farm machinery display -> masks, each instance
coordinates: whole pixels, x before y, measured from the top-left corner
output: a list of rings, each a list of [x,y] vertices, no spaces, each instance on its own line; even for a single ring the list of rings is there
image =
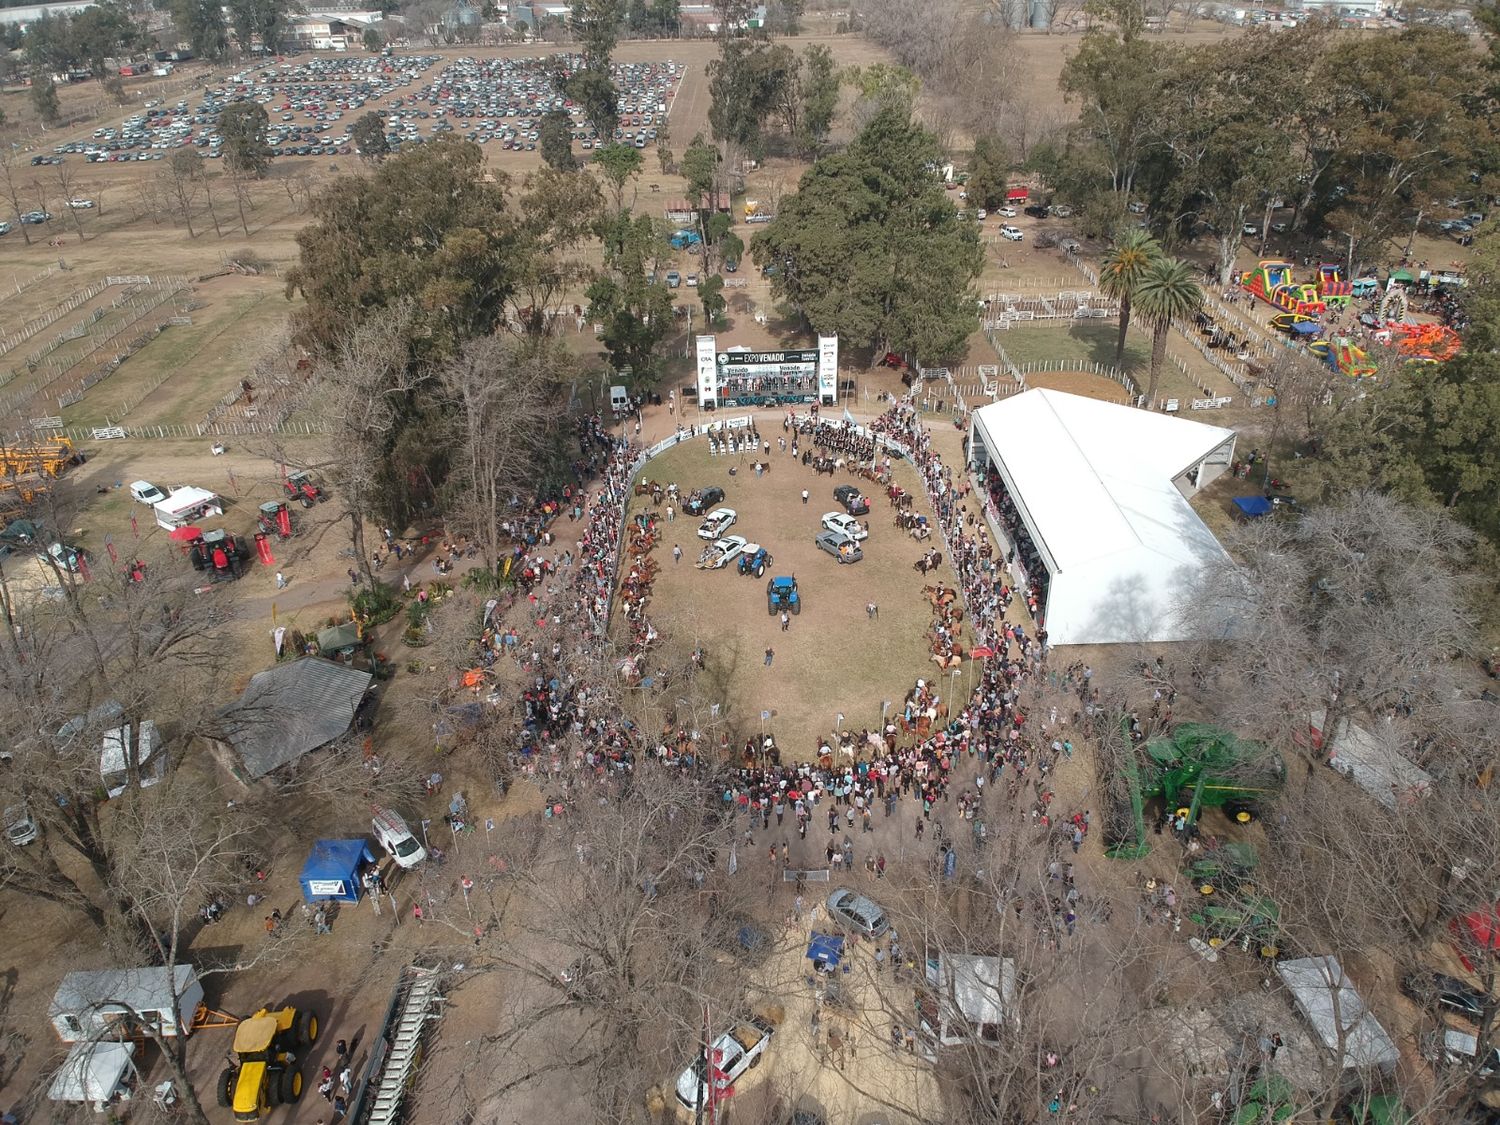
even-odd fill
[[[1218,948],[1227,943],[1236,943],[1247,951],[1254,947],[1263,958],[1274,958],[1279,954],[1280,910],[1275,900],[1262,893],[1254,880],[1259,860],[1254,848],[1246,844],[1225,843],[1189,862],[1185,873],[1196,889],[1197,899],[1186,906],[1187,918],[1202,930],[1209,947]]]
[[[773,563],[773,557],[765,547],[749,543],[739,557],[736,565],[739,575],[744,576],[752,575],[757,578],[763,577],[765,572]]]
[[[1126,756],[1119,770],[1129,805],[1128,825],[1120,825],[1108,854],[1114,858],[1141,858],[1150,852],[1145,830],[1144,805],[1147,799],[1161,799],[1165,812],[1174,813],[1187,826],[1195,826],[1203,807],[1220,808],[1228,818],[1243,825],[1252,821],[1260,814],[1260,802],[1279,791],[1285,780],[1285,765],[1278,754],[1261,744],[1237,738],[1233,733],[1207,724],[1185,723],[1178,725],[1171,735],[1148,740],[1139,751]]]

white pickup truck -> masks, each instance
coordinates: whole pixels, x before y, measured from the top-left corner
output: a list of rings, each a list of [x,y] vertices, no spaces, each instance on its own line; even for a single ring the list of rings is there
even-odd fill
[[[709,1068],[715,1075],[716,1100],[746,1072],[758,1064],[775,1030],[769,1022],[757,1017],[737,1025],[717,1038],[711,1045],[708,1055]],[[680,1104],[689,1110],[695,1110],[708,1093],[707,1079],[699,1072],[700,1061],[695,1060],[682,1073],[676,1083],[676,1097]]]

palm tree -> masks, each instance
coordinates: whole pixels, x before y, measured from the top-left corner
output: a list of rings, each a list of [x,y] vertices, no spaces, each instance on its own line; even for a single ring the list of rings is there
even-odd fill
[[[1197,311],[1203,302],[1203,292],[1194,277],[1192,268],[1187,262],[1173,258],[1156,258],[1143,273],[1134,291],[1134,302],[1139,314],[1152,326],[1153,334],[1146,399],[1149,409],[1155,398],[1160,369],[1166,353],[1166,340],[1173,321],[1184,319]]]
[[[1161,245],[1145,231],[1131,228],[1118,237],[1113,248],[1104,258],[1099,277],[1100,287],[1105,296],[1118,301],[1120,308],[1118,335],[1115,362],[1116,366],[1122,366],[1127,333],[1135,291],[1142,275],[1151,263],[1161,257]]]

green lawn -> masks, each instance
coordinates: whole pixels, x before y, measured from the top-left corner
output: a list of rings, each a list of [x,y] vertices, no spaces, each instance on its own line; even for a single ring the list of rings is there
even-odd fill
[[[1076,362],[1083,366],[1096,363],[1114,367],[1115,349],[1118,331],[1114,322],[1099,322],[1059,327],[1019,327],[996,333],[995,337],[1015,364],[1058,361]],[[1147,345],[1138,336],[1132,335],[1127,341],[1123,366],[1127,372],[1144,371],[1149,359]]]

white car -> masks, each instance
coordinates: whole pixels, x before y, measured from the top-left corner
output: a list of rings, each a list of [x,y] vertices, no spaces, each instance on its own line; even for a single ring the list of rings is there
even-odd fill
[[[91,209],[95,207],[95,201],[88,199],[80,198],[77,198],[66,201],[66,206],[71,209]]]
[[[167,494],[150,482],[139,480],[129,485],[129,490],[133,500],[151,507],[167,499]]]
[[[1003,224],[1000,228],[1000,233],[1003,238],[1012,241],[1022,241],[1024,237],[1023,232],[1018,228],[1009,224]]]
[[[705,546],[695,566],[699,569],[722,569],[742,554],[749,545],[743,536],[732,535],[716,540]]]
[[[988,214],[987,210],[983,208],[979,208],[976,212],[976,216],[977,220],[982,221],[986,219]]]
[[[1003,206],[996,211],[997,215],[1006,218],[1013,218],[1017,216],[1018,212],[1014,207],[1008,206]]]
[[[704,518],[697,532],[698,537],[705,540],[714,540],[720,538],[737,520],[737,513],[732,508],[721,507],[712,511]]]
[[[715,1073],[713,1081],[716,1089],[725,1090],[759,1063],[774,1033],[774,1027],[759,1019],[753,1019],[736,1026],[716,1039],[709,1050],[709,1061]],[[696,1061],[683,1071],[676,1083],[676,1097],[680,1104],[690,1111],[695,1110],[707,1093],[706,1076],[701,1076]]]
[[[864,525],[851,516],[845,513],[832,512],[824,515],[821,522],[824,529],[841,534],[856,541],[861,541],[867,539],[869,534]]]

